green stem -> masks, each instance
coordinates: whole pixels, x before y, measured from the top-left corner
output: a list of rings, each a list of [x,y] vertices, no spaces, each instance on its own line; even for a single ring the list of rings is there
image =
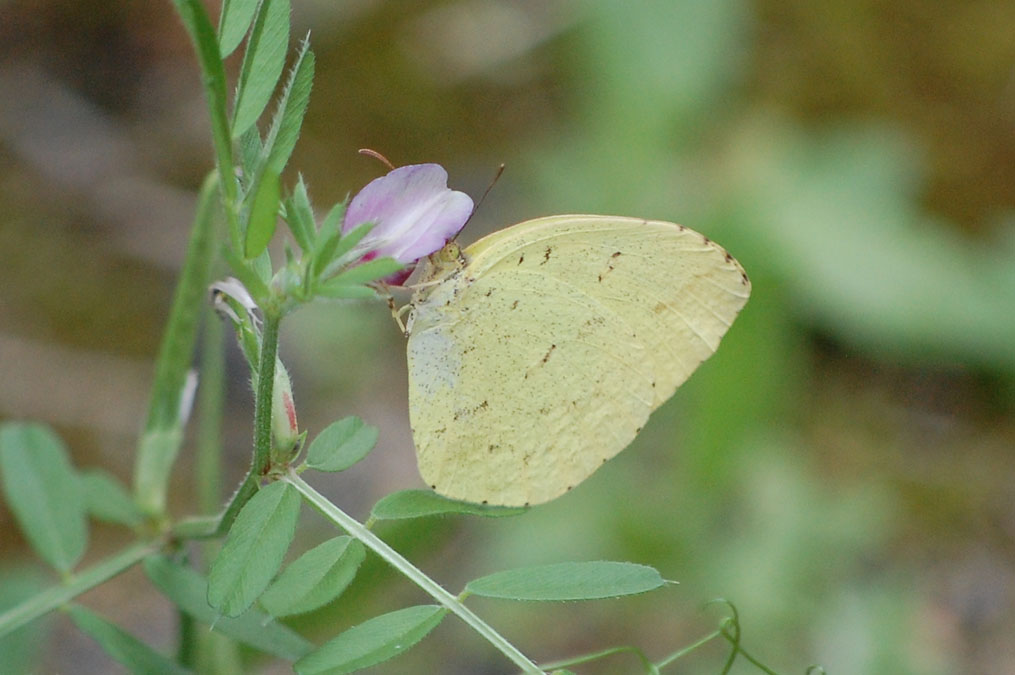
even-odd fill
[[[328,519],[352,535],[461,619],[486,639],[526,673],[545,674],[542,670],[502,636],[464,605],[459,599],[443,588],[356,520],[341,510],[291,471],[283,479],[295,487],[305,499]]]
[[[265,474],[269,466],[272,439],[271,434],[273,390],[275,368],[277,355],[280,314],[264,307],[264,316],[260,355],[257,376],[257,384],[255,396],[254,435],[254,458],[251,473],[255,478]]]
[[[197,485],[199,507],[202,514],[214,514],[221,506],[221,468],[222,428],[225,382],[224,334],[222,322],[208,309],[204,326],[200,380],[197,403],[198,419],[195,477]]]
[[[65,604],[77,596],[106,581],[131,567],[158,549],[158,545],[150,542],[137,542],[107,559],[71,577],[64,585],[52,587],[33,596],[22,603],[0,614],[0,636],[5,635]]]

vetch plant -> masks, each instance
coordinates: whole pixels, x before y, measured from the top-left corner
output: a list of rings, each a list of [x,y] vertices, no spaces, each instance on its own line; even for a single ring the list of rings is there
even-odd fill
[[[215,166],[202,187],[188,249],[159,353],[148,411],[138,443],[132,492],[101,471],[74,469],[62,441],[42,424],[9,421],[0,426],[0,467],[4,496],[33,549],[64,581],[0,614],[0,638],[53,610],[64,609],[76,625],[133,672],[210,672],[206,650],[216,648],[192,629],[192,622],[208,625],[224,646],[241,644],[290,663],[297,673],[347,673],[392,659],[418,643],[449,614],[464,622],[523,673],[544,673],[617,654],[631,654],[644,672],[654,673],[711,640],[725,640],[732,646],[723,673],[741,656],[765,672],[772,672],[743,650],[736,611],[732,607],[715,632],[654,662],[636,647],[616,647],[550,664],[537,664],[466,605],[468,596],[551,602],[613,598],[663,588],[668,583],[657,570],[639,563],[605,561],[568,562],[495,572],[469,582],[458,594],[447,591],[373,533],[375,522],[443,514],[522,518],[528,507],[506,497],[497,505],[458,501],[427,490],[405,490],[378,500],[365,523],[345,513],[302,477],[306,471],[347,471],[371,451],[381,431],[356,417],[344,418],[319,431],[299,427],[298,395],[278,354],[279,325],[292,309],[320,299],[376,299],[407,280],[416,262],[429,256],[427,265],[459,263],[463,253],[450,243],[472,214],[473,199],[447,187],[448,173],[435,163],[396,167],[318,219],[302,176],[288,189],[280,179],[297,139],[310,96],[315,64],[307,39],[300,44],[285,82],[279,88],[288,50],[290,0],[225,0],[216,30],[199,0],[173,0],[197,53],[211,121]],[[217,509],[215,475],[224,368],[213,321],[198,378],[192,368],[200,321],[211,288],[213,310],[232,328],[249,367],[255,405],[250,469],[225,506]],[[367,556],[377,556],[429,595],[433,601],[374,617],[316,645],[279,620],[338,602]],[[178,609],[182,636],[179,652],[168,657],[75,601],[76,597],[139,564],[154,587]],[[192,408],[199,424],[197,478],[206,512],[181,516],[167,510],[168,482]],[[122,525],[134,533],[134,542],[103,561],[78,568],[88,543],[88,517]],[[282,568],[303,506],[312,506],[340,531]],[[231,106],[223,61],[247,39]],[[268,249],[281,219],[289,229],[282,260],[273,260]],[[205,569],[188,558],[189,545],[200,541],[212,563]],[[221,256],[230,274],[218,280],[212,275]],[[276,102],[266,124],[258,126],[274,94]],[[726,253],[727,272],[739,269]],[[708,255],[723,251],[705,241]]]

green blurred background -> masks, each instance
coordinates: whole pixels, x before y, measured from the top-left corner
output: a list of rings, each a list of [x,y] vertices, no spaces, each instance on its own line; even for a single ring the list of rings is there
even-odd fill
[[[379,532],[450,588],[497,568],[570,559],[624,559],[653,565],[681,585],[634,599],[549,607],[476,601],[476,609],[537,660],[555,658],[615,644],[639,644],[656,658],[712,630],[722,613],[702,604],[720,595],[738,605],[746,647],[779,672],[798,673],[819,662],[831,673],[1015,673],[1015,139],[1015,3],[998,0],[826,0],[561,1],[521,0],[374,1],[294,0],[294,35],[311,31],[318,73],[304,132],[293,159],[321,210],[384,171],[355,150],[371,146],[398,164],[435,161],[448,167],[452,186],[479,197],[502,161],[508,168],[469,226],[465,241],[526,218],[566,212],[612,213],[678,221],[719,241],[744,264],[754,283],[753,297],[716,354],[654,417],[637,442],[572,494],[517,519],[453,519],[380,527]],[[68,440],[78,467],[102,466],[128,481],[154,357],[202,176],[212,166],[208,124],[190,46],[169,2],[9,1],[0,4],[0,417],[49,421]],[[383,493],[419,485],[407,423],[404,345],[383,304],[311,306],[283,325],[281,352],[292,372],[301,422],[312,434],[340,415],[358,414],[382,428],[381,444],[368,461],[347,475],[312,480],[339,505],[360,517]],[[508,663],[463,626],[449,620],[415,651],[371,673],[509,673]],[[36,659],[33,672],[115,673],[107,657],[60,616],[32,627],[0,660]],[[173,645],[173,612],[136,570],[82,600],[163,649]],[[344,600],[298,624],[319,640],[374,614],[424,599],[380,564],[369,564]],[[45,582],[5,508],[0,505],[1,606]],[[252,406],[241,360],[233,349],[227,429],[227,487],[247,466]],[[194,511],[188,452],[174,477],[175,512]],[[672,672],[718,672],[725,652],[715,643]],[[113,550],[126,536],[113,528],[95,528],[89,561]],[[331,535],[326,525],[308,512],[295,551]],[[617,657],[582,673],[634,673],[635,662]],[[285,672],[279,665],[251,660],[250,671]]]

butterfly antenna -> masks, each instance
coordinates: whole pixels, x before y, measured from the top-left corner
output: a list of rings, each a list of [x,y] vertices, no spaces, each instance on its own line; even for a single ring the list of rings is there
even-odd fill
[[[492,180],[477,203],[476,203],[472,212],[468,218],[456,234],[452,238],[452,240],[456,239],[458,235],[462,232],[482,205],[485,199],[499,179],[505,170],[505,164],[501,162]]]
[[[396,167],[381,153],[375,150],[367,148],[357,150],[359,154],[371,157],[385,164],[390,170],[394,170]]]

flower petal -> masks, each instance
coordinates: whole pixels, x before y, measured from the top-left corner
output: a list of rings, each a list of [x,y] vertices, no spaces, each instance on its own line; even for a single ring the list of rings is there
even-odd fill
[[[351,201],[346,211],[342,231],[346,232],[366,222],[374,222],[375,226],[357,248],[373,251],[376,256],[390,256],[403,263],[410,263],[436,251],[458,232],[472,213],[474,201],[464,193],[447,188],[447,172],[438,164],[421,164],[400,167],[374,180],[362,189]]]

